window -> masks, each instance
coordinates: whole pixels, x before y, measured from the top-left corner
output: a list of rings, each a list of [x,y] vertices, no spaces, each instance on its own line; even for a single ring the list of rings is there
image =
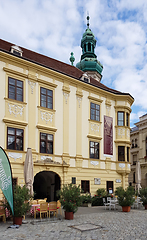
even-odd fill
[[[132,148],[134,148],[134,139],[132,139]]]
[[[76,177],[72,177],[72,184],[76,184]]]
[[[44,133],[40,133],[40,152],[43,153],[53,154],[53,135]]]
[[[118,112],[118,126],[124,126],[124,112]]]
[[[118,146],[118,161],[125,161],[125,147],[123,146]]]
[[[136,183],[135,178],[135,171],[133,174],[133,183]]]
[[[23,81],[17,80],[9,77],[8,80],[8,98],[20,101],[23,101]]]
[[[136,138],[135,140],[135,148],[137,148],[138,147],[137,140]]]
[[[90,141],[90,158],[99,159],[99,143]]]
[[[90,110],[90,119],[93,120],[100,121],[100,105],[96,104],[95,104],[91,102],[91,103],[90,107],[91,105]]]
[[[7,149],[18,150],[23,151],[23,130],[21,129],[17,129],[8,127],[7,130]]]
[[[136,165],[137,159],[137,155],[133,155],[133,165]]]
[[[91,43],[88,43],[88,51],[91,51]]]
[[[53,91],[48,89],[46,89],[41,87],[40,94],[40,101],[41,101],[40,105],[43,107],[53,109]]]
[[[131,148],[127,147],[127,162],[129,162],[129,159],[130,149]]]
[[[129,113],[126,113],[126,126],[129,126]]]
[[[89,193],[90,191],[89,184],[90,186],[89,181],[85,181],[87,180],[83,181],[85,180],[81,180],[81,188],[84,193],[88,193],[87,192]]]

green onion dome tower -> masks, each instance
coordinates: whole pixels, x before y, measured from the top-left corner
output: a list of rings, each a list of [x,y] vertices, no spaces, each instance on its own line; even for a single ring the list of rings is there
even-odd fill
[[[103,69],[103,65],[97,60],[97,57],[95,53],[96,41],[96,40],[93,33],[89,27],[89,16],[87,16],[87,28],[81,40],[81,44],[82,52],[80,63],[79,61],[76,65],[76,67],[85,72],[90,76],[94,78],[98,81],[100,82],[102,77],[102,75],[101,74]]]

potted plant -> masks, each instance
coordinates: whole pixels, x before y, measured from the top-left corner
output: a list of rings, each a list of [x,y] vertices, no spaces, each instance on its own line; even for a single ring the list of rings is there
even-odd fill
[[[125,190],[124,191],[123,187],[120,187],[116,188],[115,195],[117,195],[117,199],[120,206],[122,206],[122,211],[126,212],[130,212],[131,206],[135,200],[134,197],[134,188],[131,186],[130,186]]]
[[[22,187],[21,187],[18,185],[16,185],[13,190],[13,198],[14,206],[13,204],[14,210],[13,223],[19,225],[23,224],[22,223],[22,219],[23,215],[25,215],[30,208],[31,206],[29,204],[28,200],[29,200],[31,196],[28,189],[25,185]],[[4,205],[11,213],[11,209],[7,201],[6,200]]]
[[[92,197],[91,199],[91,194],[89,193],[87,193],[81,196],[82,200],[82,206],[85,207],[91,207]]]
[[[146,210],[147,208],[147,187],[145,188],[140,189],[140,195],[139,193],[140,197],[140,201],[142,201],[142,203],[145,207]]]
[[[81,191],[80,186],[73,185],[71,184],[66,184],[68,185],[64,185],[62,189],[58,192],[58,194],[60,197],[60,201],[62,206],[65,211],[65,219],[73,219],[74,212],[75,213],[78,209],[78,208],[81,204],[82,199],[81,198]]]

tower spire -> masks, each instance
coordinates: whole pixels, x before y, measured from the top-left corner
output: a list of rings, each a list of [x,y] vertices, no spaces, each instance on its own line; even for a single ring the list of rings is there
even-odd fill
[[[101,77],[102,77],[101,73],[103,69],[103,67],[101,63],[97,60],[97,57],[95,53],[96,41],[96,40],[93,33],[89,27],[89,22],[90,16],[89,18],[89,14],[87,11],[87,28],[82,37],[81,42],[82,53],[80,63],[79,61],[76,65],[76,67],[85,72],[87,72],[88,75],[94,78],[98,81],[101,81]]]
[[[87,28],[89,28],[89,21],[90,17],[89,16],[89,12],[87,12]]]

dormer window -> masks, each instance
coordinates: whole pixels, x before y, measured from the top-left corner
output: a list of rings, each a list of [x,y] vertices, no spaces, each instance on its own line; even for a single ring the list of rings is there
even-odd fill
[[[14,46],[11,46],[11,53],[12,53],[18,56],[22,56],[23,50],[22,52],[21,48],[16,45],[12,45]]]
[[[81,80],[87,83],[90,83],[90,79],[89,75],[85,72],[81,77],[80,80]]]

